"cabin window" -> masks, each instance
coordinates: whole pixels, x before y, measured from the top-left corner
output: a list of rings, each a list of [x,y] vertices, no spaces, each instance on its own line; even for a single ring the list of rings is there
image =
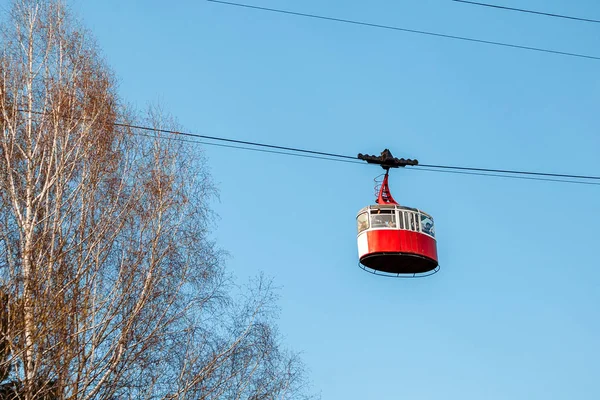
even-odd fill
[[[429,235],[433,237],[435,237],[435,231],[434,227],[433,220],[430,216],[423,214],[420,215],[422,232]]]
[[[408,222],[407,229],[414,231],[418,231],[418,223],[416,217],[416,216],[413,212],[409,212],[407,213],[408,217]]]
[[[400,229],[405,229],[405,222],[404,224],[405,217],[405,213],[404,213],[401,211],[399,211],[399,215],[398,224]]]
[[[366,213],[362,213],[357,217],[358,233],[359,233],[369,228],[369,223],[368,214]]]
[[[371,211],[371,228],[396,228],[396,215],[394,209],[376,209]]]

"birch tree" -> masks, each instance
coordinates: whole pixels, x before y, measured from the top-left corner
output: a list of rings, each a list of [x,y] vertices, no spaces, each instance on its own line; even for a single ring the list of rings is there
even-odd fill
[[[173,128],[174,124],[155,109],[142,116],[127,110],[116,94],[114,78],[99,56],[90,35],[76,24],[63,3],[52,1],[16,0],[3,27],[0,66],[0,397],[8,399],[283,399],[304,397],[305,376],[298,357],[283,350],[272,318],[275,299],[267,281],[259,278],[242,299],[228,295],[229,286],[221,251],[210,239],[211,213],[207,202],[215,194],[203,157],[179,141],[172,140],[157,132],[142,132],[129,126],[137,123],[159,128]]]

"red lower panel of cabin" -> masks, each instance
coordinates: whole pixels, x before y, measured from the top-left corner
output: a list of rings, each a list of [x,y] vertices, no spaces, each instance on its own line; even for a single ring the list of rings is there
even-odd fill
[[[368,252],[360,255],[360,262],[367,267],[377,270],[392,273],[421,273],[430,271],[437,267],[437,248],[435,239],[425,234],[410,231],[400,230],[372,230],[366,232],[368,247]]]
[[[367,236],[369,253],[380,252],[394,252],[411,253],[430,258],[437,261],[437,249],[435,239],[425,234],[404,230],[371,230],[366,232]]]

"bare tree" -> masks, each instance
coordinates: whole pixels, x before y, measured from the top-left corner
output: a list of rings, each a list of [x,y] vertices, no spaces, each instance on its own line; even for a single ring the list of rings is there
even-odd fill
[[[203,158],[178,141],[168,140],[157,132],[143,134],[129,126],[133,121],[159,128],[174,127],[157,109],[140,118],[125,110],[115,92],[114,80],[85,31],[74,24],[63,4],[53,1],[16,0],[3,31],[0,76],[0,396],[17,399],[219,399],[282,399],[303,397],[306,380],[298,357],[281,349],[273,319],[273,292],[264,278],[257,281],[243,300],[228,295],[228,281],[222,266],[222,253],[208,238],[211,216],[207,203],[214,192]]]

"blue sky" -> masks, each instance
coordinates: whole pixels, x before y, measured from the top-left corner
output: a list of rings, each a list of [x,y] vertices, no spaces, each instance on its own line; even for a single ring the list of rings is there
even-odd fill
[[[395,199],[405,205],[420,208],[435,216],[441,272],[429,278],[408,280],[380,278],[357,268],[355,213],[373,201],[373,178],[381,173],[379,168],[211,147],[203,148],[222,199],[214,207],[221,217],[214,236],[231,255],[227,266],[241,283],[263,271],[280,287],[281,327],[287,346],[302,352],[315,388],[326,399],[600,399],[597,377],[600,370],[600,267],[597,256],[600,187],[457,175],[412,170],[394,171],[389,182]],[[424,163],[600,175],[600,96],[599,61],[579,59],[241,9],[200,1],[75,1],[70,4],[96,38],[106,60],[118,77],[121,97],[138,108],[159,101],[187,131],[204,134],[347,154],[376,153],[388,147],[397,157],[417,158]],[[251,4],[438,32],[600,56],[600,25],[473,7],[446,0],[300,1],[253,0]],[[504,5],[600,19],[600,3],[592,0],[505,0]]]

